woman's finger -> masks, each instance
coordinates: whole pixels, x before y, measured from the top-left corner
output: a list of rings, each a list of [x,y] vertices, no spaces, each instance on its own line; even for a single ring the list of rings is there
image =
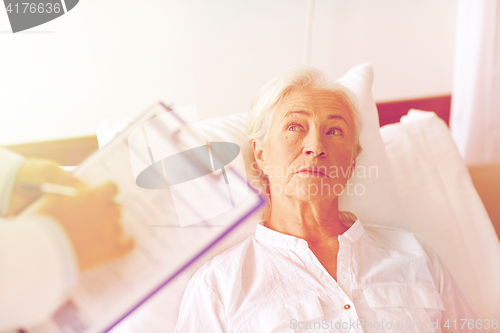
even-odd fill
[[[123,241],[121,241],[117,244],[115,248],[116,250],[116,254],[117,256],[121,256],[131,251],[135,246],[135,240],[131,238],[128,239]]]

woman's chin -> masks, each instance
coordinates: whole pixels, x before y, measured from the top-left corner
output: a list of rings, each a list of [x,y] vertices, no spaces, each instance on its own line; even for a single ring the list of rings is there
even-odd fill
[[[302,201],[319,200],[323,200],[329,198],[332,200],[336,197],[342,194],[344,188],[344,184],[334,182],[333,179],[325,177],[301,177],[286,185],[276,184],[271,185],[271,192],[273,196],[280,196],[282,195],[295,198]]]

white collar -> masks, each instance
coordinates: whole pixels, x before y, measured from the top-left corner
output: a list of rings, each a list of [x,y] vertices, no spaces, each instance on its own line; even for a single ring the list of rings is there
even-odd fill
[[[264,221],[257,224],[255,235],[257,241],[271,246],[292,249],[308,247],[307,242],[303,239],[294,236],[288,235],[275,231],[264,226]],[[338,237],[340,243],[353,243],[360,239],[364,233],[364,229],[358,218],[352,225],[351,225],[347,231],[340,235]],[[350,225],[344,224],[348,227]]]

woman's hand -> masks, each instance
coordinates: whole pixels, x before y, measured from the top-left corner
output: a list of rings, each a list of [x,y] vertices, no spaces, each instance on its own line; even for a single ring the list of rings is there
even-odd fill
[[[56,162],[43,159],[32,159],[28,158],[20,168],[17,175],[14,185],[7,214],[7,216],[13,216],[17,215],[34,201],[42,195],[41,191],[34,189],[26,188],[21,185],[24,183],[30,183],[39,184],[45,182],[74,187],[79,187],[84,185],[82,181],[57,166]]]
[[[73,197],[48,194],[41,199],[41,205],[37,212],[53,217],[65,230],[73,245],[80,269],[84,271],[108,261],[120,257],[134,248],[134,239],[123,240],[123,231],[120,221],[121,214],[120,206],[113,201],[113,197],[117,194],[117,187],[112,183],[108,183],[96,188],[92,188],[83,186],[79,188],[79,193]]]

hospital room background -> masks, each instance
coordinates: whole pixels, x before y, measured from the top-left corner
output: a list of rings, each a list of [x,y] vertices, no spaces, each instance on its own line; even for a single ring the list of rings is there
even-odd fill
[[[323,70],[330,79],[337,79],[358,64],[371,63],[374,73],[372,92],[377,105],[380,126],[397,122],[411,109],[433,111],[443,120],[466,171],[467,190],[474,198],[474,211],[482,217],[477,226],[485,232],[472,235],[468,247],[473,253],[488,253],[481,265],[473,266],[475,275],[456,279],[463,284],[499,285],[495,280],[500,272],[500,247],[495,231],[500,234],[500,2],[496,0],[257,0],[248,1],[198,0],[183,1],[133,0],[111,1],[81,0],[73,10],[55,20],[23,32],[12,34],[6,12],[0,12],[0,145],[31,157],[51,158],[66,166],[77,165],[99,147],[95,132],[102,122],[133,118],[156,102],[162,101],[174,108],[195,105],[201,119],[246,112],[260,87],[280,73],[294,66],[309,65]],[[500,316],[500,289],[476,291],[481,295],[471,302],[480,316]],[[159,312],[161,301],[151,311],[136,319],[135,326]],[[461,230],[475,230],[473,217],[467,229],[462,226],[446,226]],[[462,187],[450,185],[452,196],[460,196]],[[457,265],[453,274],[461,274]]]

